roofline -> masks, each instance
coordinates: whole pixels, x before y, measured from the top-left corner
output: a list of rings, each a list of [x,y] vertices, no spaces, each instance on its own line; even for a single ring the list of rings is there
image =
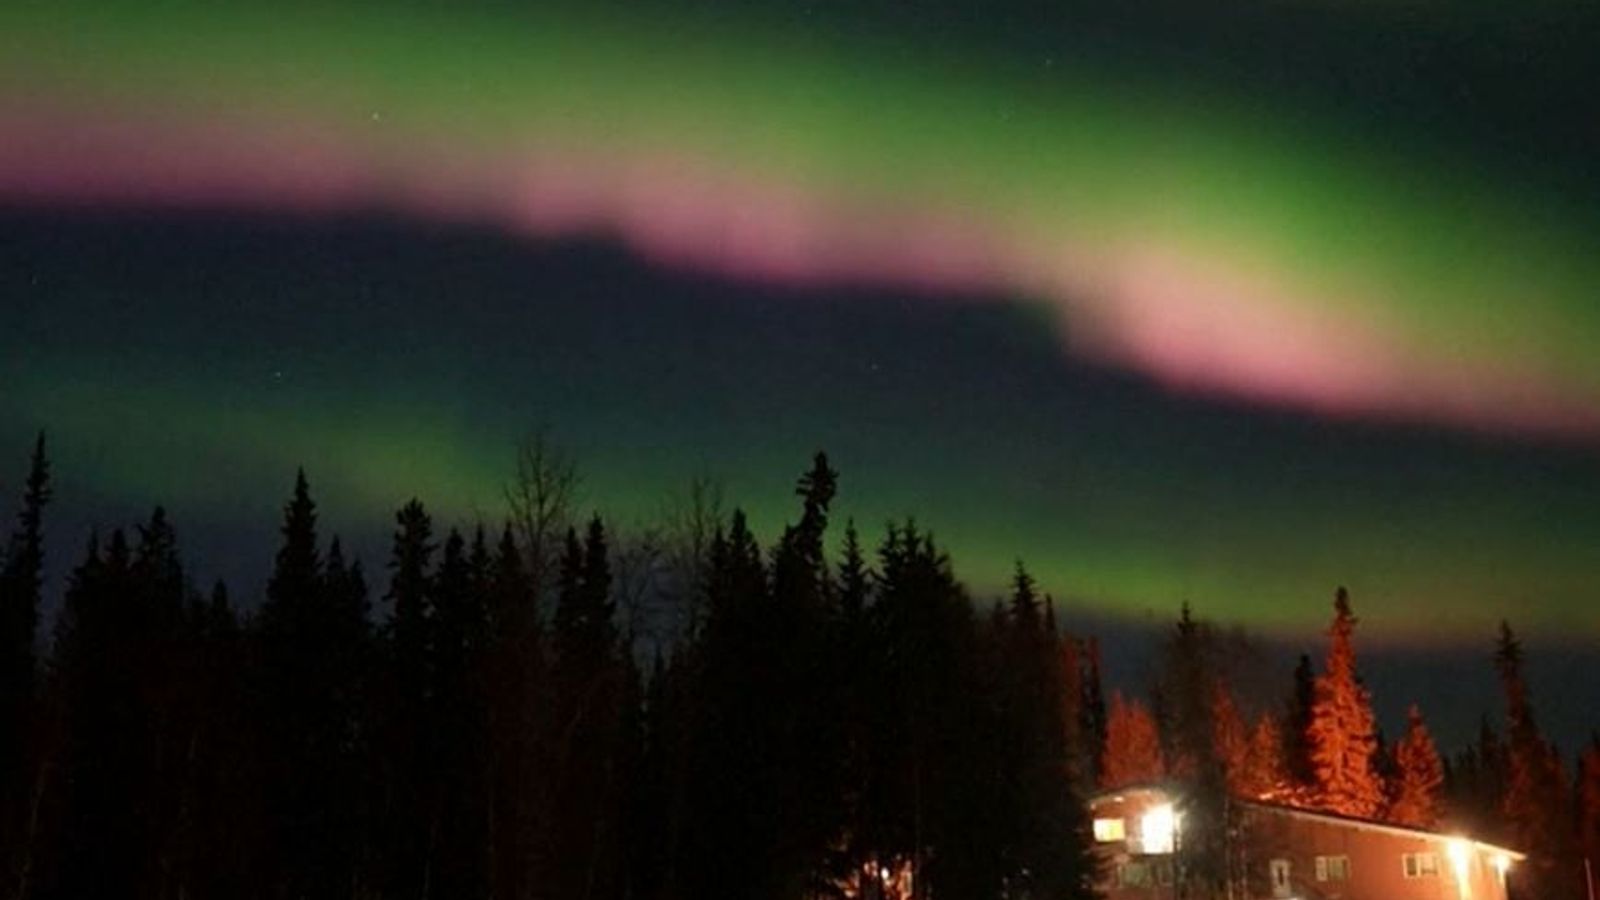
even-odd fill
[[[1475,839],[1467,835],[1417,828],[1335,813],[1308,809],[1269,801],[1232,797],[1232,802],[1242,805],[1306,820],[1348,825],[1360,829],[1409,837],[1438,840],[1465,840],[1480,850],[1504,855],[1518,863],[1527,859],[1526,854],[1515,850]],[[1181,787],[1169,782],[1141,782],[1098,791],[1084,798],[1084,802],[1091,806],[1100,801],[1131,793],[1181,793]]]
[[[1525,853],[1476,839],[1468,835],[1417,828],[1339,814],[1305,809],[1278,803],[1242,798],[1233,798],[1236,803],[1301,819],[1349,825],[1360,829],[1417,838],[1447,840],[1465,840],[1479,849],[1505,855],[1517,862],[1527,859]]]
[[[1083,802],[1091,804],[1097,801],[1111,798],[1128,793],[1153,792],[1176,793],[1182,789],[1176,784],[1171,782],[1151,781],[1147,782],[1139,782],[1101,789],[1085,796]]]

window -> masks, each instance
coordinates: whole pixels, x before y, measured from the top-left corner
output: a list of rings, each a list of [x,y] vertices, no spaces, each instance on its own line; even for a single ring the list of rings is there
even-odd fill
[[[1118,818],[1096,818],[1093,822],[1093,837],[1098,842],[1111,842],[1125,840],[1125,826],[1124,819]]]
[[[1349,879],[1350,863],[1348,856],[1338,855],[1340,856],[1316,856],[1315,861],[1315,868],[1316,880],[1320,882],[1335,881],[1345,881]]]
[[[1143,861],[1134,861],[1121,864],[1118,868],[1118,880],[1121,887],[1148,887],[1155,884],[1154,874],[1150,865]]]
[[[1426,877],[1435,877],[1439,874],[1437,856],[1432,853],[1408,853],[1403,855],[1403,870],[1405,878],[1412,879]]]
[[[1141,852],[1148,854],[1169,854],[1174,852],[1178,818],[1174,808],[1169,803],[1149,808],[1140,819],[1140,836]]]
[[[1269,873],[1272,889],[1272,895],[1276,898],[1285,898],[1290,896],[1291,887],[1290,880],[1290,861],[1286,859],[1272,859],[1269,864]]]
[[[1173,869],[1169,859],[1143,859],[1123,863],[1117,867],[1117,881],[1120,887],[1142,887],[1169,886],[1173,884]]]

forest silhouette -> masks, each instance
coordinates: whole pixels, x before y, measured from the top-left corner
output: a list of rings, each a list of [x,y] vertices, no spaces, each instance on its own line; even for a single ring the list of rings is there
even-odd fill
[[[1582,896],[1582,859],[1600,852],[1600,741],[1582,751],[1573,769],[1537,729],[1517,636],[1505,625],[1496,657],[1507,715],[1469,747],[1440,755],[1417,708],[1392,746],[1377,729],[1356,660],[1352,600],[1339,589],[1322,670],[1306,656],[1269,704],[1241,696],[1229,663],[1246,637],[1180,611],[1146,696],[1106,695],[1099,642],[1059,627],[1056,604],[1018,561],[1008,596],[988,606],[965,589],[933,534],[911,520],[889,523],[870,550],[853,522],[829,522],[840,476],[820,452],[795,483],[792,523],[765,544],[704,480],[649,533],[619,539],[603,516],[579,511],[577,463],[540,436],[521,446],[501,521],[441,526],[415,498],[395,513],[389,559],[372,571],[321,532],[308,474],[295,475],[262,601],[239,605],[221,582],[204,591],[191,580],[174,525],[160,507],[135,528],[96,532],[73,566],[54,623],[40,620],[51,473],[41,434],[0,566],[0,896],[23,898],[800,898],[804,897],[1091,898],[1099,877],[1084,799],[1102,789],[1158,780],[1185,786],[1187,840],[1178,860],[1186,897],[1223,894],[1227,796],[1244,796],[1427,828],[1457,827],[1529,852],[1522,897]]]

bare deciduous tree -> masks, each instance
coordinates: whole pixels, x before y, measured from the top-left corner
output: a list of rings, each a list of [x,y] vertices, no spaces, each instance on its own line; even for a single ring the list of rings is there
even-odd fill
[[[662,633],[669,610],[663,609],[661,585],[666,563],[665,544],[659,527],[640,525],[626,531],[613,529],[613,593],[620,616],[623,647],[630,652],[636,648],[636,642],[642,639],[659,645],[669,636]]]
[[[524,439],[517,449],[515,476],[504,490],[510,518],[526,557],[529,581],[536,598],[544,599],[560,553],[562,536],[573,521],[573,513],[578,500],[581,481],[576,464],[570,455],[551,441],[546,430],[541,428]]]
[[[720,482],[708,476],[699,476],[692,479],[683,493],[670,497],[664,505],[661,515],[662,526],[660,536],[663,576],[662,597],[667,608],[664,617],[670,641],[690,641],[703,623],[703,576],[707,568],[713,537],[724,520],[723,489]]]

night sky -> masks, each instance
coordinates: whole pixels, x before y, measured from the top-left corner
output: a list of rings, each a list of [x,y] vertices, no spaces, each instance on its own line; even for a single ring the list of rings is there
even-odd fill
[[[1317,652],[1335,584],[1352,588],[1381,714],[1421,699],[1447,744],[1467,736],[1491,691],[1487,647],[1502,616],[1530,638],[1537,701],[1568,745],[1600,693],[1572,674],[1600,662],[1600,252],[1600,58],[1591,52],[1600,14],[1550,3],[1508,12],[1386,3],[1244,6],[1225,18],[1147,2],[1105,11],[1001,2],[987,13],[884,1],[850,6],[650,5],[579,12],[491,3],[446,15],[422,5],[267,5],[12,3],[0,10],[0,443],[5,493],[14,493],[34,430],[49,429],[59,482],[51,571],[96,523],[122,523],[166,502],[192,559],[254,595],[295,465],[306,465],[328,523],[378,562],[390,511],[415,493],[453,521],[496,520],[517,439],[541,427],[582,460],[586,501],[627,526],[647,520],[695,475],[716,476],[768,539],[794,511],[789,486],[816,448],[842,471],[840,511],[869,528],[912,513],[950,546],[958,571],[980,596],[998,591],[1019,556],[1081,621],[1120,636],[1167,623],[1182,600],[1292,649]],[[1131,655],[1112,674],[1140,676]]]

